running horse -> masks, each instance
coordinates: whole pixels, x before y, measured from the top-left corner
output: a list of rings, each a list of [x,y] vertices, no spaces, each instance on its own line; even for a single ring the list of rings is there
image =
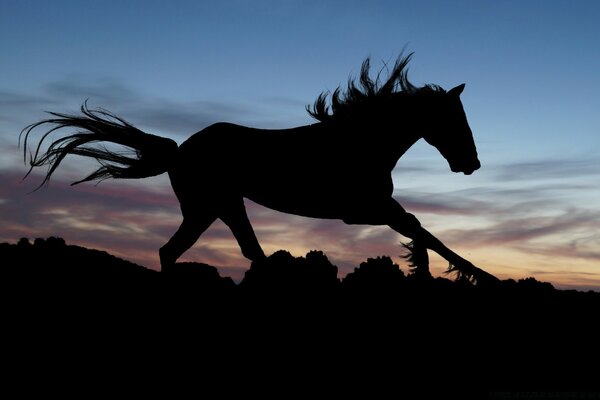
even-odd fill
[[[413,53],[398,58],[384,80],[379,73],[375,79],[370,76],[370,63],[368,57],[363,63],[358,80],[350,80],[345,91],[339,87],[330,95],[324,91],[307,110],[317,123],[286,129],[267,130],[220,122],[207,127],[191,136],[179,146],[173,140],[143,132],[122,118],[102,109],[89,109],[86,101],[81,107],[81,116],[50,112],[53,117],[25,126],[18,140],[24,146],[24,162],[29,157],[30,168],[25,177],[36,167],[48,166],[45,178],[38,188],[46,184],[67,154],[95,158],[100,166],[95,172],[73,184],[110,178],[140,179],[167,172],[173,189],[180,203],[183,220],[176,232],[159,251],[161,270],[167,269],[198,240],[202,234],[218,217],[230,228],[245,257],[254,262],[266,258],[245,211],[244,198],[278,211],[309,217],[341,220],[348,224],[387,225],[410,240],[411,259],[416,271],[429,274],[427,249],[435,251],[449,262],[449,271],[478,283],[496,279],[451,250],[423,227],[415,216],[407,212],[393,197],[392,171],[400,157],[421,138],[435,147],[448,162],[451,170],[469,175],[480,168],[474,141],[460,98],[465,85],[459,85],[447,91],[437,85],[414,86],[407,78],[407,66]],[[76,132],[52,141],[44,152],[42,146],[51,133],[61,128],[76,128]],[[29,146],[31,133],[40,126],[49,126],[35,147]],[[125,151],[110,150],[103,144],[108,142],[122,146]]]

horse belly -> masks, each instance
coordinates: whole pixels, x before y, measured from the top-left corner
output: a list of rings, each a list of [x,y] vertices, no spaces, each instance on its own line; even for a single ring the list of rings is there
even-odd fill
[[[306,156],[299,157],[292,153],[285,159],[278,159],[277,162],[265,163],[248,160],[244,167],[240,166],[244,196],[257,203],[282,212],[310,217],[332,219],[346,219],[358,213],[364,213],[365,208],[369,208],[380,199],[391,197],[393,190],[393,185],[389,171],[338,159],[329,154],[321,154],[313,152]]]
[[[253,180],[249,185],[245,185],[244,197],[264,206],[281,212],[315,218],[334,219],[344,219],[367,206],[380,190],[373,190],[356,180],[321,173],[321,174],[307,174],[295,177],[285,176],[278,177],[270,176],[274,179],[261,179]]]
[[[279,193],[275,194],[271,193],[267,195],[257,194],[251,194],[244,196],[261,205],[274,210],[285,213],[314,218],[331,219],[343,219],[347,214],[343,200],[342,200],[304,193],[293,194],[289,193]]]

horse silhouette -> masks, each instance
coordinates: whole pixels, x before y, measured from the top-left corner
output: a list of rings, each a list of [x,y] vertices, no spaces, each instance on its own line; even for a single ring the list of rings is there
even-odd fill
[[[451,170],[469,175],[480,167],[475,144],[460,98],[465,85],[459,85],[447,91],[437,85],[414,86],[407,78],[407,66],[413,54],[400,55],[386,78],[370,76],[370,63],[368,57],[363,63],[358,80],[350,80],[344,92],[339,87],[331,94],[321,93],[312,106],[306,107],[308,113],[318,121],[314,124],[287,129],[259,129],[228,123],[216,123],[192,135],[179,146],[173,140],[142,132],[123,119],[103,109],[90,110],[85,101],[81,108],[82,116],[50,112],[54,117],[27,126],[22,130],[25,163],[27,159],[28,141],[33,130],[41,125],[52,124],[29,154],[30,169],[25,177],[36,167],[47,165],[48,171],[40,187],[46,183],[67,154],[96,158],[101,167],[85,178],[72,184],[110,178],[142,178],[168,173],[172,187],[180,203],[183,220],[177,231],[159,251],[161,268],[167,269],[198,240],[201,235],[218,217],[230,228],[244,256],[252,261],[263,260],[265,256],[247,216],[244,198],[278,211],[309,217],[343,220],[347,224],[387,225],[402,235],[411,239],[412,261],[419,271],[428,274],[427,248],[434,251],[450,262],[449,270],[476,281],[496,279],[452,251],[428,231],[392,197],[393,185],[391,173],[399,158],[421,138],[436,148],[448,162]],[[77,132],[52,141],[44,153],[41,146],[49,134],[61,128],[78,128]],[[110,150],[100,142],[109,142],[123,146],[128,152]]]

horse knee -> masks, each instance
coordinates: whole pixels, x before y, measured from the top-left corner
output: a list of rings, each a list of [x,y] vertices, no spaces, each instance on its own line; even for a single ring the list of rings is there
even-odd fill
[[[248,259],[254,262],[262,259],[266,258],[265,254],[253,233],[251,236],[240,236],[238,232],[234,232],[234,236],[236,237],[239,246],[243,256]]]
[[[417,234],[421,228],[421,223],[413,214],[405,212],[396,220],[392,228],[397,231],[403,235],[414,239]]]
[[[243,254],[245,257],[253,262],[258,261],[265,259],[266,259],[266,256],[262,250],[262,249],[258,250],[251,253],[244,251],[243,250]]]
[[[172,266],[176,263],[176,256],[168,249],[168,245],[163,245],[159,250],[159,257],[160,261],[161,269],[163,272],[167,269]]]

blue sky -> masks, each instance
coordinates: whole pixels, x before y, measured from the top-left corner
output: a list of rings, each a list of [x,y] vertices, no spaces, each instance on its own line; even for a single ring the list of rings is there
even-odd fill
[[[18,183],[26,169],[17,146],[18,133],[26,125],[44,117],[44,110],[73,112],[87,98],[91,105],[109,109],[145,130],[180,141],[215,121],[231,121],[259,127],[289,127],[313,122],[303,109],[323,90],[332,90],[357,74],[363,59],[369,55],[375,68],[394,61],[402,49],[415,52],[408,77],[416,84],[435,83],[447,88],[466,82],[462,98],[484,167],[470,177],[452,175],[436,150],[420,142],[399,161],[394,177],[399,201],[422,220],[428,228],[477,264],[503,277],[535,276],[562,286],[600,287],[600,187],[600,3],[593,1],[225,1],[219,2],[159,1],[3,1],[0,6],[0,167],[2,216],[6,222],[0,230],[1,241],[16,241],[19,236],[58,235],[72,242],[103,248],[155,268],[157,262],[156,250],[180,222],[166,179],[70,188],[66,185],[91,164],[69,159],[48,191],[26,196],[30,183]],[[319,244],[335,263],[347,269],[362,259],[382,254],[397,256],[399,236],[383,228],[360,228],[287,217],[250,204],[251,217],[266,251],[287,247],[299,253]],[[192,260],[221,262],[225,274],[240,274],[248,265],[222,226],[216,225],[188,255]],[[111,231],[128,217],[140,236],[126,249],[118,247],[131,232]],[[111,209],[122,211],[104,231],[82,221],[96,214],[106,221]],[[137,200],[165,196],[152,205],[129,203],[116,194],[130,191]],[[69,202],[82,195],[89,205],[82,211]],[[144,226],[150,218],[162,221],[160,227]],[[69,221],[65,221],[62,204],[69,208]],[[315,244],[310,237],[326,231]]]

